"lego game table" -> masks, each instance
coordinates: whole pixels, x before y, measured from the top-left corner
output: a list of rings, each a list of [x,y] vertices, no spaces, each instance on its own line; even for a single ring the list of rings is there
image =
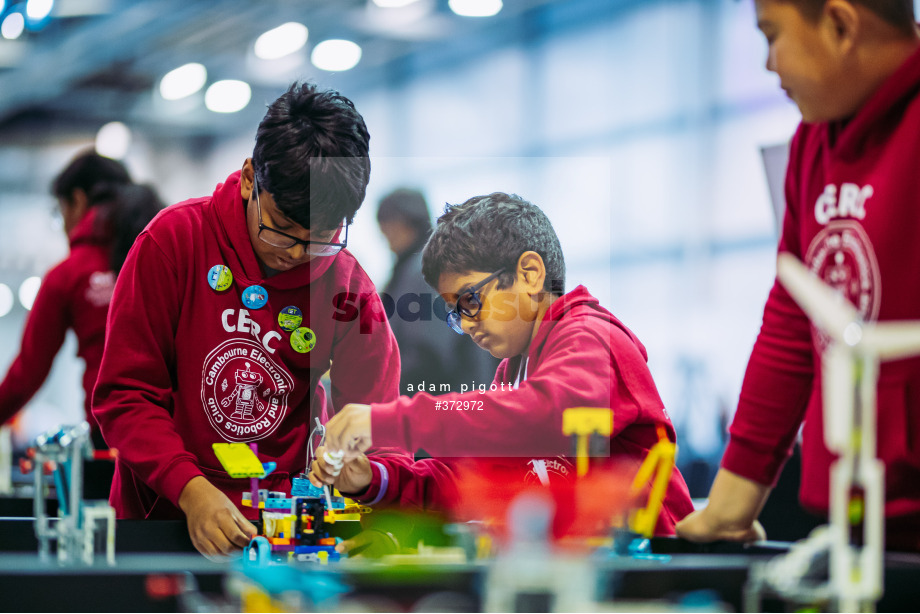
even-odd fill
[[[235,573],[232,565],[210,561],[194,552],[183,521],[117,520],[115,568],[102,563],[89,567],[60,567],[53,561],[39,562],[32,522],[30,518],[4,518],[0,520],[0,589],[6,611],[181,611],[195,608],[196,600],[219,599],[227,593],[227,580]],[[718,603],[735,610],[743,609],[743,589],[752,565],[788,550],[787,543],[770,542],[749,546],[727,543],[700,545],[673,538],[652,538],[652,553],[668,555],[668,561],[613,558],[591,561],[598,573],[598,599],[692,606],[701,599],[712,608]],[[483,588],[492,563],[381,566],[378,562],[353,560],[347,565],[314,568],[317,577],[332,574],[349,589],[348,598],[373,603],[381,601],[406,610],[444,607],[446,600],[467,611],[483,609]],[[890,553],[886,555],[885,595],[879,605],[879,611],[911,611],[920,598],[920,555]],[[765,611],[781,611],[780,605],[764,602]],[[549,603],[536,601],[530,605],[545,608]]]

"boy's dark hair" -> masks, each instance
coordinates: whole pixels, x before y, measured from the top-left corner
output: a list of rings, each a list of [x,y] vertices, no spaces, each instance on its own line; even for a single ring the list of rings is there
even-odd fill
[[[90,205],[100,210],[96,222],[95,232],[111,245],[110,260],[111,270],[117,275],[122,267],[129,251],[137,237],[164,206],[157,193],[151,186],[132,184],[117,185],[113,184],[101,184],[90,195]]]
[[[504,288],[513,284],[519,257],[526,251],[533,251],[541,255],[546,269],[545,290],[557,295],[564,295],[565,263],[559,240],[548,218],[539,208],[517,195],[496,192],[489,195],[474,197],[459,205],[447,205],[444,213],[438,220],[437,225],[423,252],[423,274],[427,283],[435,289],[442,273],[464,273],[472,271],[493,272],[505,268],[505,272],[499,276],[499,287]]]
[[[849,0],[853,3],[862,5],[878,15],[888,23],[906,34],[913,33],[915,26],[915,17],[913,0]],[[796,5],[804,16],[815,22],[821,14],[826,0],[779,0]]]
[[[270,106],[258,129],[252,158],[259,189],[270,193],[279,209],[285,216],[306,229],[315,228],[325,230],[337,227],[344,219],[350,224],[364,199],[370,173],[369,134],[364,121],[350,100],[335,91],[321,91],[314,83],[294,84]]]
[[[380,203],[377,214],[378,223],[397,221],[404,223],[416,231],[418,235],[426,237],[430,234],[432,227],[428,205],[422,193],[418,190],[406,188],[398,188],[383,198]]]
[[[52,195],[67,202],[72,200],[74,191],[80,188],[88,197],[95,188],[102,184],[118,185],[131,183],[130,175],[124,166],[119,162],[113,159],[99,155],[95,150],[87,150],[77,155],[54,179],[51,186]]]

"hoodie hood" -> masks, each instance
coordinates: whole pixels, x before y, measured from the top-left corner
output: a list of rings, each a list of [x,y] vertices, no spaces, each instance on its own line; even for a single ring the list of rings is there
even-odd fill
[[[551,334],[562,321],[576,313],[580,316],[595,317],[612,324],[622,330],[637,347],[643,358],[647,361],[647,352],[644,346],[634,334],[617,318],[610,312],[599,304],[598,300],[590,294],[582,284],[575,289],[554,301],[546,313],[528,352],[529,358],[535,358],[542,350],[544,345]]]
[[[241,171],[237,171],[228,177],[226,181],[216,187],[208,208],[208,217],[218,236],[226,262],[236,276],[241,274],[246,282],[259,284],[269,288],[288,289],[307,285],[325,274],[339,256],[317,257],[310,261],[286,271],[267,277],[263,271],[250,240],[246,217],[246,207],[241,195]]]
[[[920,86],[920,46],[893,74],[892,73],[848,122],[840,121],[830,122],[822,127],[831,134],[838,134],[835,153],[845,158],[860,156],[865,148],[872,144],[868,140],[884,141],[889,133],[897,126],[904,110],[910,101],[914,99]]]

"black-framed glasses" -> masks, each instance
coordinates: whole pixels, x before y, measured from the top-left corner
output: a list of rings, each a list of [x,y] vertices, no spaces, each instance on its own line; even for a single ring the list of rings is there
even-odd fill
[[[324,242],[320,241],[303,240],[271,227],[265,225],[262,220],[258,186],[256,178],[254,174],[253,183],[253,189],[255,193],[259,219],[258,232],[259,239],[272,246],[284,249],[288,249],[298,245],[303,245],[306,253],[312,256],[334,256],[347,246],[348,224],[342,223],[335,232],[333,239],[341,237],[341,241]]]
[[[465,334],[461,325],[461,316],[472,318],[476,317],[482,309],[482,303],[480,292],[484,286],[501,274],[505,272],[505,267],[491,274],[476,284],[467,289],[458,296],[457,301],[452,311],[448,312],[446,320],[451,329],[461,335]]]

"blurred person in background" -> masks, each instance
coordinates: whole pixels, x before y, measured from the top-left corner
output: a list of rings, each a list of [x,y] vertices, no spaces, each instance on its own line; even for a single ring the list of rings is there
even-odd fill
[[[481,352],[466,335],[458,335],[445,326],[446,308],[442,299],[425,283],[422,273],[422,251],[433,230],[428,205],[422,193],[416,189],[399,188],[384,197],[379,204],[377,218],[380,230],[396,258],[389,281],[383,290],[382,297],[401,356],[400,394],[412,396],[422,387],[424,391],[439,394],[459,391],[461,383],[491,383],[499,361],[487,353]]]
[[[128,172],[120,162],[102,156],[93,151],[86,151],[76,156],[53,181],[51,192],[57,198],[64,229],[69,239],[70,255],[46,274],[25,324],[21,348],[0,385],[0,422],[7,421],[23,408],[43,384],[63,343],[68,329],[73,329],[78,343],[77,355],[86,362],[83,379],[85,416],[90,425],[93,442],[97,449],[106,447],[89,407],[103,351],[107,315],[115,279],[135,238],[163,205],[151,187],[133,185]]]

